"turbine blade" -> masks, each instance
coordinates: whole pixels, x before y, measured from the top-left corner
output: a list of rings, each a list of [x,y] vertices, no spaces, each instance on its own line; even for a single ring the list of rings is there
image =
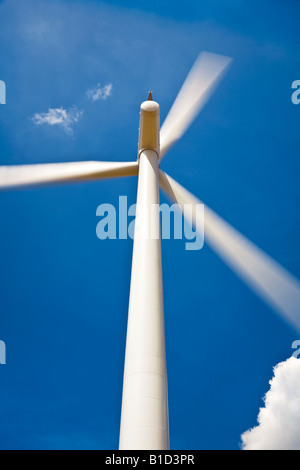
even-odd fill
[[[231,58],[225,56],[203,52],[198,57],[187,77],[173,105],[162,126],[160,136],[161,147],[160,152],[161,159],[174,143],[179,140],[204,106],[214,90],[222,76],[232,60]]]
[[[290,324],[300,331],[300,282],[284,268],[245,237],[205,205],[204,221],[201,210],[197,212],[197,204],[203,204],[199,200],[166,174],[160,171],[160,187],[168,194],[170,198],[177,202],[187,218],[197,229],[196,220],[204,223],[205,239],[210,246],[235,273],[268,304],[278,313],[282,315]]]
[[[89,161],[85,162],[75,162],[31,165],[11,166],[0,166],[0,190],[19,187],[54,184],[90,180],[94,180],[113,177],[130,176],[138,174],[138,164],[135,162],[106,162]]]

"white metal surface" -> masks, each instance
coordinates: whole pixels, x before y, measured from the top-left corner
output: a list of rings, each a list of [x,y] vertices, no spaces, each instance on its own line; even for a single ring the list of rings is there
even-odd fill
[[[300,283],[294,276],[240,233],[214,212],[205,205],[204,220],[204,226],[205,238],[212,248],[247,285],[252,289],[268,304],[296,329],[300,331]],[[169,176],[159,171],[159,181],[162,188],[169,196],[182,207],[186,204],[184,215],[188,217],[190,223],[195,223],[197,211],[197,204],[203,203]],[[202,216],[202,211],[198,211],[199,220]]]
[[[159,211],[153,211],[151,217],[151,206],[159,204],[158,171],[158,158],[155,151],[145,150],[140,154],[140,163],[138,185],[137,208],[130,294],[125,361],[120,438],[119,450],[163,450],[169,448],[168,419],[167,384],[164,321],[162,275],[160,228]]]
[[[27,186],[44,185],[80,181],[93,180],[114,177],[138,175],[138,166],[136,162],[109,162],[87,161],[85,162],[75,162],[13,166],[0,166],[0,189],[6,189]]]

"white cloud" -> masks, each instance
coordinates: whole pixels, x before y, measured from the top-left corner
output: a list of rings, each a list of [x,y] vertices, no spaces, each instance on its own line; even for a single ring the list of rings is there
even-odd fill
[[[242,436],[242,446],[244,450],[300,450],[300,359],[292,357],[287,360],[278,364],[274,369],[274,376],[270,382],[270,389],[267,393],[264,399],[265,407],[260,409],[258,417],[258,426],[245,432]]]
[[[105,100],[111,95],[112,89],[112,84],[110,83],[102,87],[100,83],[98,83],[96,87],[87,91],[87,95],[92,101]]]
[[[33,122],[37,125],[41,125],[46,124],[51,126],[56,125],[61,126],[68,134],[72,134],[73,131],[72,126],[75,122],[78,122],[83,113],[82,111],[78,111],[75,107],[67,109],[61,108],[49,108],[48,112],[42,113],[37,113],[32,117]]]

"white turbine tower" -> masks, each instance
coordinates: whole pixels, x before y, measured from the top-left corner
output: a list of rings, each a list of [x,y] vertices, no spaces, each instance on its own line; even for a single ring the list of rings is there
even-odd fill
[[[190,223],[195,225],[200,201],[170,177],[160,170],[161,159],[171,147],[183,134],[204,105],[232,59],[214,54],[202,53],[196,61],[176,99],[161,129],[159,125],[159,105],[152,100],[152,95],[141,105],[138,156],[137,162],[122,163],[114,162],[84,162],[0,167],[0,189],[69,182],[138,175],[137,210],[134,241],[123,388],[120,440],[119,448],[123,450],[161,450],[169,448],[167,380],[164,323],[160,226],[159,212],[151,209],[159,203],[159,186],[183,209],[184,205],[189,204],[190,211],[183,211]],[[300,282],[206,206],[203,220],[206,240],[222,259],[266,302],[296,328],[300,330]],[[203,217],[200,210],[198,216]]]

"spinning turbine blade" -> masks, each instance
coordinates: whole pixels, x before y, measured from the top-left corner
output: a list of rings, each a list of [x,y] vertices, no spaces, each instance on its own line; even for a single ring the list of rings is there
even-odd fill
[[[203,52],[198,57],[184,83],[173,105],[162,126],[160,134],[160,157],[162,158],[164,155],[175,142],[180,139],[200,111],[204,106],[214,90],[225,71],[232,60],[231,58],[225,56]]]
[[[138,164],[135,162],[106,162],[88,161],[84,162],[56,163],[52,164],[23,165],[19,166],[0,166],[0,190],[18,187],[41,185],[46,185],[51,184],[90,180],[95,180],[105,178],[138,175]]]
[[[285,269],[205,205],[204,224],[205,239],[211,247],[231,268],[237,274],[242,278],[247,285],[251,288],[268,304],[300,332],[300,282]],[[181,209],[187,204],[184,214],[194,226],[198,217],[202,217],[201,211],[197,212],[197,204],[203,204],[199,200],[166,174],[160,171],[160,186],[171,198],[180,205]]]

